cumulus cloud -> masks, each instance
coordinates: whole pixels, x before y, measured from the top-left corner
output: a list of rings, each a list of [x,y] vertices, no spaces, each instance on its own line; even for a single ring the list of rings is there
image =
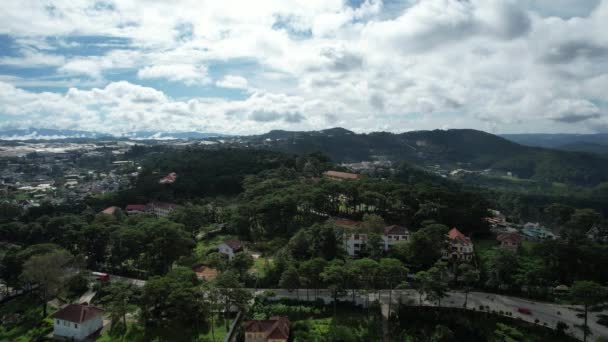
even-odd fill
[[[16,68],[29,65],[50,71],[46,79],[25,74],[0,76],[6,94],[1,96],[0,111],[12,121],[71,125],[117,131],[134,128],[209,129],[216,131],[255,133],[274,128],[321,129],[334,124],[361,131],[470,127],[501,132],[534,131],[588,132],[607,128],[608,48],[608,0],[583,2],[558,0],[409,0],[400,2],[324,0],[297,1],[283,0],[238,1],[186,0],[145,2],[145,13],[137,0],[96,3],[55,0],[52,6],[33,0],[8,3],[0,16],[0,33],[12,38],[17,53],[0,57],[0,63]],[[73,37],[104,37],[93,52],[78,48],[75,54]],[[247,90],[222,99],[215,87]],[[56,86],[48,92],[26,90],[34,84]],[[184,93],[177,83],[190,86]],[[149,87],[135,85],[142,79]]]
[[[247,89],[248,87],[248,81],[244,77],[232,75],[225,75],[223,79],[217,81],[216,84],[219,87],[225,88],[240,89]]]
[[[159,65],[147,66],[139,70],[137,74],[138,78],[143,79],[166,79],[175,82],[182,82],[188,85],[205,84],[212,82],[208,76],[206,67],[202,65],[196,66],[189,64],[167,64],[165,65]]]

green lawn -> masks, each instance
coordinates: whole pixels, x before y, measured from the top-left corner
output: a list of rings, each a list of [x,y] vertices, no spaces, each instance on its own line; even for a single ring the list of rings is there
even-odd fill
[[[42,319],[42,309],[39,301],[35,297],[26,295],[11,301],[0,306],[0,318],[8,319],[13,316],[16,320],[14,323],[7,323],[0,325],[0,341],[23,342],[35,341],[40,339],[48,334],[52,331],[53,323],[52,319],[48,318]],[[55,311],[49,306],[48,311],[49,316]]]

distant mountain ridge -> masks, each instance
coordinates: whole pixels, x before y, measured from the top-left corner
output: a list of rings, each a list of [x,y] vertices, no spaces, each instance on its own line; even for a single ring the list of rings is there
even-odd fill
[[[214,137],[228,136],[220,133],[183,132],[140,131],[131,132],[117,135],[91,131],[71,130],[50,129],[42,128],[28,128],[26,129],[14,129],[0,130],[0,140],[53,140],[76,139],[89,139],[112,138],[125,138],[141,140],[158,140],[181,139],[202,139]]]
[[[583,185],[596,185],[601,182],[608,181],[608,158],[585,153],[555,150],[521,145],[505,138],[480,131],[469,129],[414,131],[397,134],[383,132],[359,134],[340,128],[335,128],[329,130],[305,132],[273,131],[266,134],[248,137],[249,141],[269,149],[301,154],[319,151],[328,155],[337,162],[355,162],[367,160],[386,159],[396,161],[403,161],[426,166],[438,165],[442,167],[478,170],[489,169],[511,173],[521,178],[552,182],[559,182]]]
[[[602,154],[608,155],[608,133],[598,133],[596,134],[503,134],[502,137],[518,143],[524,145],[574,151]]]

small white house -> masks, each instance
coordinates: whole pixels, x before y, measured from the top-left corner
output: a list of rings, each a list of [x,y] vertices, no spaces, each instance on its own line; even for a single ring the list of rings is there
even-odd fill
[[[81,341],[101,330],[103,327],[103,318],[104,310],[85,304],[70,304],[55,313],[52,317],[54,321],[54,330],[53,334],[55,338],[60,338],[72,340]]]
[[[218,245],[218,252],[227,256],[229,260],[232,260],[237,252],[243,251],[243,246],[241,242],[237,240],[230,240],[223,242]]]

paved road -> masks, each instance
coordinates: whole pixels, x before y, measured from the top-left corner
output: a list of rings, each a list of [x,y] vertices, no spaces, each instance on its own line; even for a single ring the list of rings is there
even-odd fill
[[[582,319],[576,316],[582,312],[582,307],[573,305],[562,305],[532,301],[527,299],[479,292],[470,292],[467,307],[479,310],[480,306],[489,307],[489,311],[506,312],[511,312],[513,317],[533,323],[537,320],[543,325],[555,329],[557,323],[561,321],[569,326],[569,333],[582,340],[582,331],[574,326],[582,324]],[[417,305],[419,301],[419,294],[413,290],[393,290],[391,307],[396,308],[398,303],[405,303],[411,305]],[[593,334],[594,339],[600,336],[608,337],[608,328],[597,323],[600,314],[608,315],[608,310],[600,312],[590,312],[588,324]],[[284,289],[268,289],[276,294],[275,298],[279,299],[284,298],[307,300],[306,289],[295,290],[291,292]],[[465,294],[461,292],[449,292],[447,297],[442,300],[442,306],[462,308],[464,303]],[[369,294],[367,299],[364,293],[356,293],[355,302],[361,306],[378,299],[378,293],[374,292]],[[110,282],[126,282],[138,286],[144,286],[146,281],[136,279],[110,275]],[[325,303],[331,303],[333,299],[329,290],[318,290],[318,298],[323,299]],[[379,297],[381,304],[389,304],[389,290],[382,290]],[[347,290],[345,295],[339,299],[343,301],[352,301],[352,290]],[[517,308],[526,308],[532,311],[531,315],[519,313]],[[260,296],[266,289],[248,289],[253,293]],[[311,289],[308,294],[309,300],[315,300],[314,294]],[[432,306],[436,304],[423,300],[423,305]],[[387,310],[383,310],[385,315],[388,313],[388,305],[382,305]]]
[[[479,310],[480,306],[489,306],[491,311],[511,312],[513,317],[533,323],[538,319],[540,324],[555,329],[557,322],[564,322],[570,327],[569,333],[582,340],[582,332],[573,325],[582,325],[582,318],[577,317],[577,314],[582,313],[582,308],[578,306],[537,302],[522,298],[477,292],[470,292],[467,307]],[[412,305],[419,305],[419,294],[413,290],[394,290],[392,296],[393,308],[396,308],[399,302]],[[597,324],[598,314],[608,314],[608,311],[589,313],[589,320],[588,324],[593,334],[593,339],[601,336],[608,337],[608,328]],[[450,292],[447,297],[442,300],[442,306],[462,308],[464,303],[465,294],[461,292]],[[275,298],[279,299],[283,298],[307,300],[306,290],[302,290],[290,292],[282,289],[268,289],[276,294]],[[382,290],[380,296],[380,302],[385,309],[383,314],[388,314],[389,290]],[[319,298],[326,303],[332,303],[330,290],[319,290]],[[355,303],[363,305],[367,302],[365,294],[355,294]],[[531,309],[532,315],[521,314],[517,311],[520,307]],[[352,295],[349,289],[346,295],[339,299],[343,301],[352,301]],[[378,293],[370,293],[369,297],[371,302],[378,299]],[[423,298],[423,305],[432,306],[436,304],[428,302]],[[315,300],[313,291],[309,291],[309,300]],[[261,294],[266,290],[256,290],[255,294]]]

